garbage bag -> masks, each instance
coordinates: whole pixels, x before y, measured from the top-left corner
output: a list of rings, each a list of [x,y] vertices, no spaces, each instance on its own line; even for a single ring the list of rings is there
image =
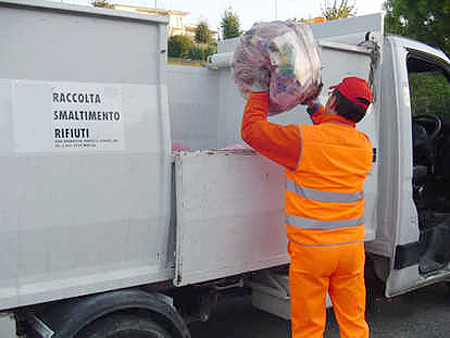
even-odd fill
[[[322,87],[321,74],[321,60],[318,46],[314,39],[309,25],[300,22],[288,21],[274,21],[257,25],[242,35],[234,52],[233,63],[235,82],[244,98],[248,98],[252,90],[253,76],[258,68],[264,67],[270,70],[269,107],[269,115],[275,115],[291,109],[300,103],[319,95]]]

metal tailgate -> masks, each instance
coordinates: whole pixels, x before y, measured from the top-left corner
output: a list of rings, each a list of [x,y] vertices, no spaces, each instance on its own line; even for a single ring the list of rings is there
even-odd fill
[[[207,151],[188,153],[177,153],[175,162],[177,230],[175,286],[180,286],[207,281],[288,263],[289,259],[286,250],[287,241],[284,226],[284,175],[282,167],[275,164],[251,151]]]

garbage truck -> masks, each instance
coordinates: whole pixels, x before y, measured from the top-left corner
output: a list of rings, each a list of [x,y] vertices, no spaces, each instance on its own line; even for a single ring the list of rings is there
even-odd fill
[[[241,144],[240,123],[245,103],[234,83],[231,58],[238,39],[220,41],[217,55],[212,56],[205,67],[168,66],[167,17],[33,0],[0,0],[0,323],[1,337],[87,338],[134,334],[144,337],[190,338],[188,323],[208,320],[221,297],[251,295],[254,306],[289,319],[288,258],[284,225],[284,169],[248,149],[230,150],[230,145]],[[358,128],[369,136],[374,150],[372,169],[365,184],[365,246],[368,263],[384,286],[385,297],[392,297],[433,283],[450,281],[450,238],[450,163],[447,155],[450,147],[450,130],[447,93],[450,87],[450,60],[443,52],[413,40],[384,34],[382,13],[311,25],[321,52],[324,89],[350,75],[365,78],[373,88],[374,102]],[[304,106],[270,118],[280,124],[310,123]],[[174,143],[185,144],[184,151],[172,151]],[[326,100],[326,88],[320,98]]]

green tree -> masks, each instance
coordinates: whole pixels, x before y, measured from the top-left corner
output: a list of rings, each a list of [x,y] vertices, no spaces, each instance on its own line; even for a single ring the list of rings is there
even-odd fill
[[[401,35],[424,42],[433,46],[441,49],[448,55],[450,55],[450,0],[387,0],[384,4],[384,8],[386,12],[385,25],[387,32]]]
[[[187,58],[189,56],[189,52],[194,43],[193,43],[192,39],[185,35],[174,35],[169,38],[168,43],[168,49],[169,57]]]
[[[206,61],[207,57],[217,52],[217,47],[215,44],[211,44],[207,46],[193,46],[189,49],[189,53],[188,55],[190,59],[195,60],[201,60]]]
[[[91,5],[95,7],[108,8],[112,9],[113,7],[112,3],[111,5],[107,0],[93,0],[92,2],[91,0]]]
[[[226,10],[225,10],[224,14],[221,20],[222,35],[223,39],[227,39],[237,37],[241,35],[240,24],[239,18],[237,14],[233,10],[231,6]]]
[[[263,21],[262,20],[258,20],[254,22],[252,26],[253,27],[260,25]]]
[[[447,108],[450,103],[450,85],[446,77],[440,72],[421,72],[419,73],[415,73],[409,74],[409,79],[411,98],[411,109],[414,115],[429,113],[437,114],[446,121],[450,115]]]
[[[212,38],[212,34],[206,21],[201,21],[198,25],[195,32],[195,41],[198,43],[208,44],[211,42]]]
[[[189,51],[189,59],[194,60],[204,60],[205,58],[205,49],[202,48],[197,46],[192,46]]]
[[[207,48],[206,47],[206,52],[205,57],[207,57],[216,53],[217,53],[217,44],[216,42],[212,42],[212,44],[211,42]]]
[[[356,15],[357,11],[355,7],[355,4],[351,5],[349,5],[348,0],[340,0],[340,2],[338,5],[337,0],[334,0],[332,6],[325,2],[325,5],[323,9],[322,7],[322,15],[328,20],[335,20],[343,18],[351,17]]]

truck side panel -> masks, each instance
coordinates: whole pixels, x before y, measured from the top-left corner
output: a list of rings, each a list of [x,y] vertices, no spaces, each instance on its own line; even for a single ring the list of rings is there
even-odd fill
[[[13,4],[0,1],[0,184],[2,191],[0,198],[0,310],[109,290],[171,279],[174,274],[173,242],[170,238],[170,182],[171,156],[165,66],[166,26],[164,20],[104,10],[89,9],[74,13],[74,6],[24,2]]]
[[[178,154],[176,158],[177,216],[177,257],[175,285],[179,286],[211,280],[286,264],[290,261],[286,249],[287,242],[284,226],[284,169],[250,150],[239,150],[235,151],[209,151]]]

